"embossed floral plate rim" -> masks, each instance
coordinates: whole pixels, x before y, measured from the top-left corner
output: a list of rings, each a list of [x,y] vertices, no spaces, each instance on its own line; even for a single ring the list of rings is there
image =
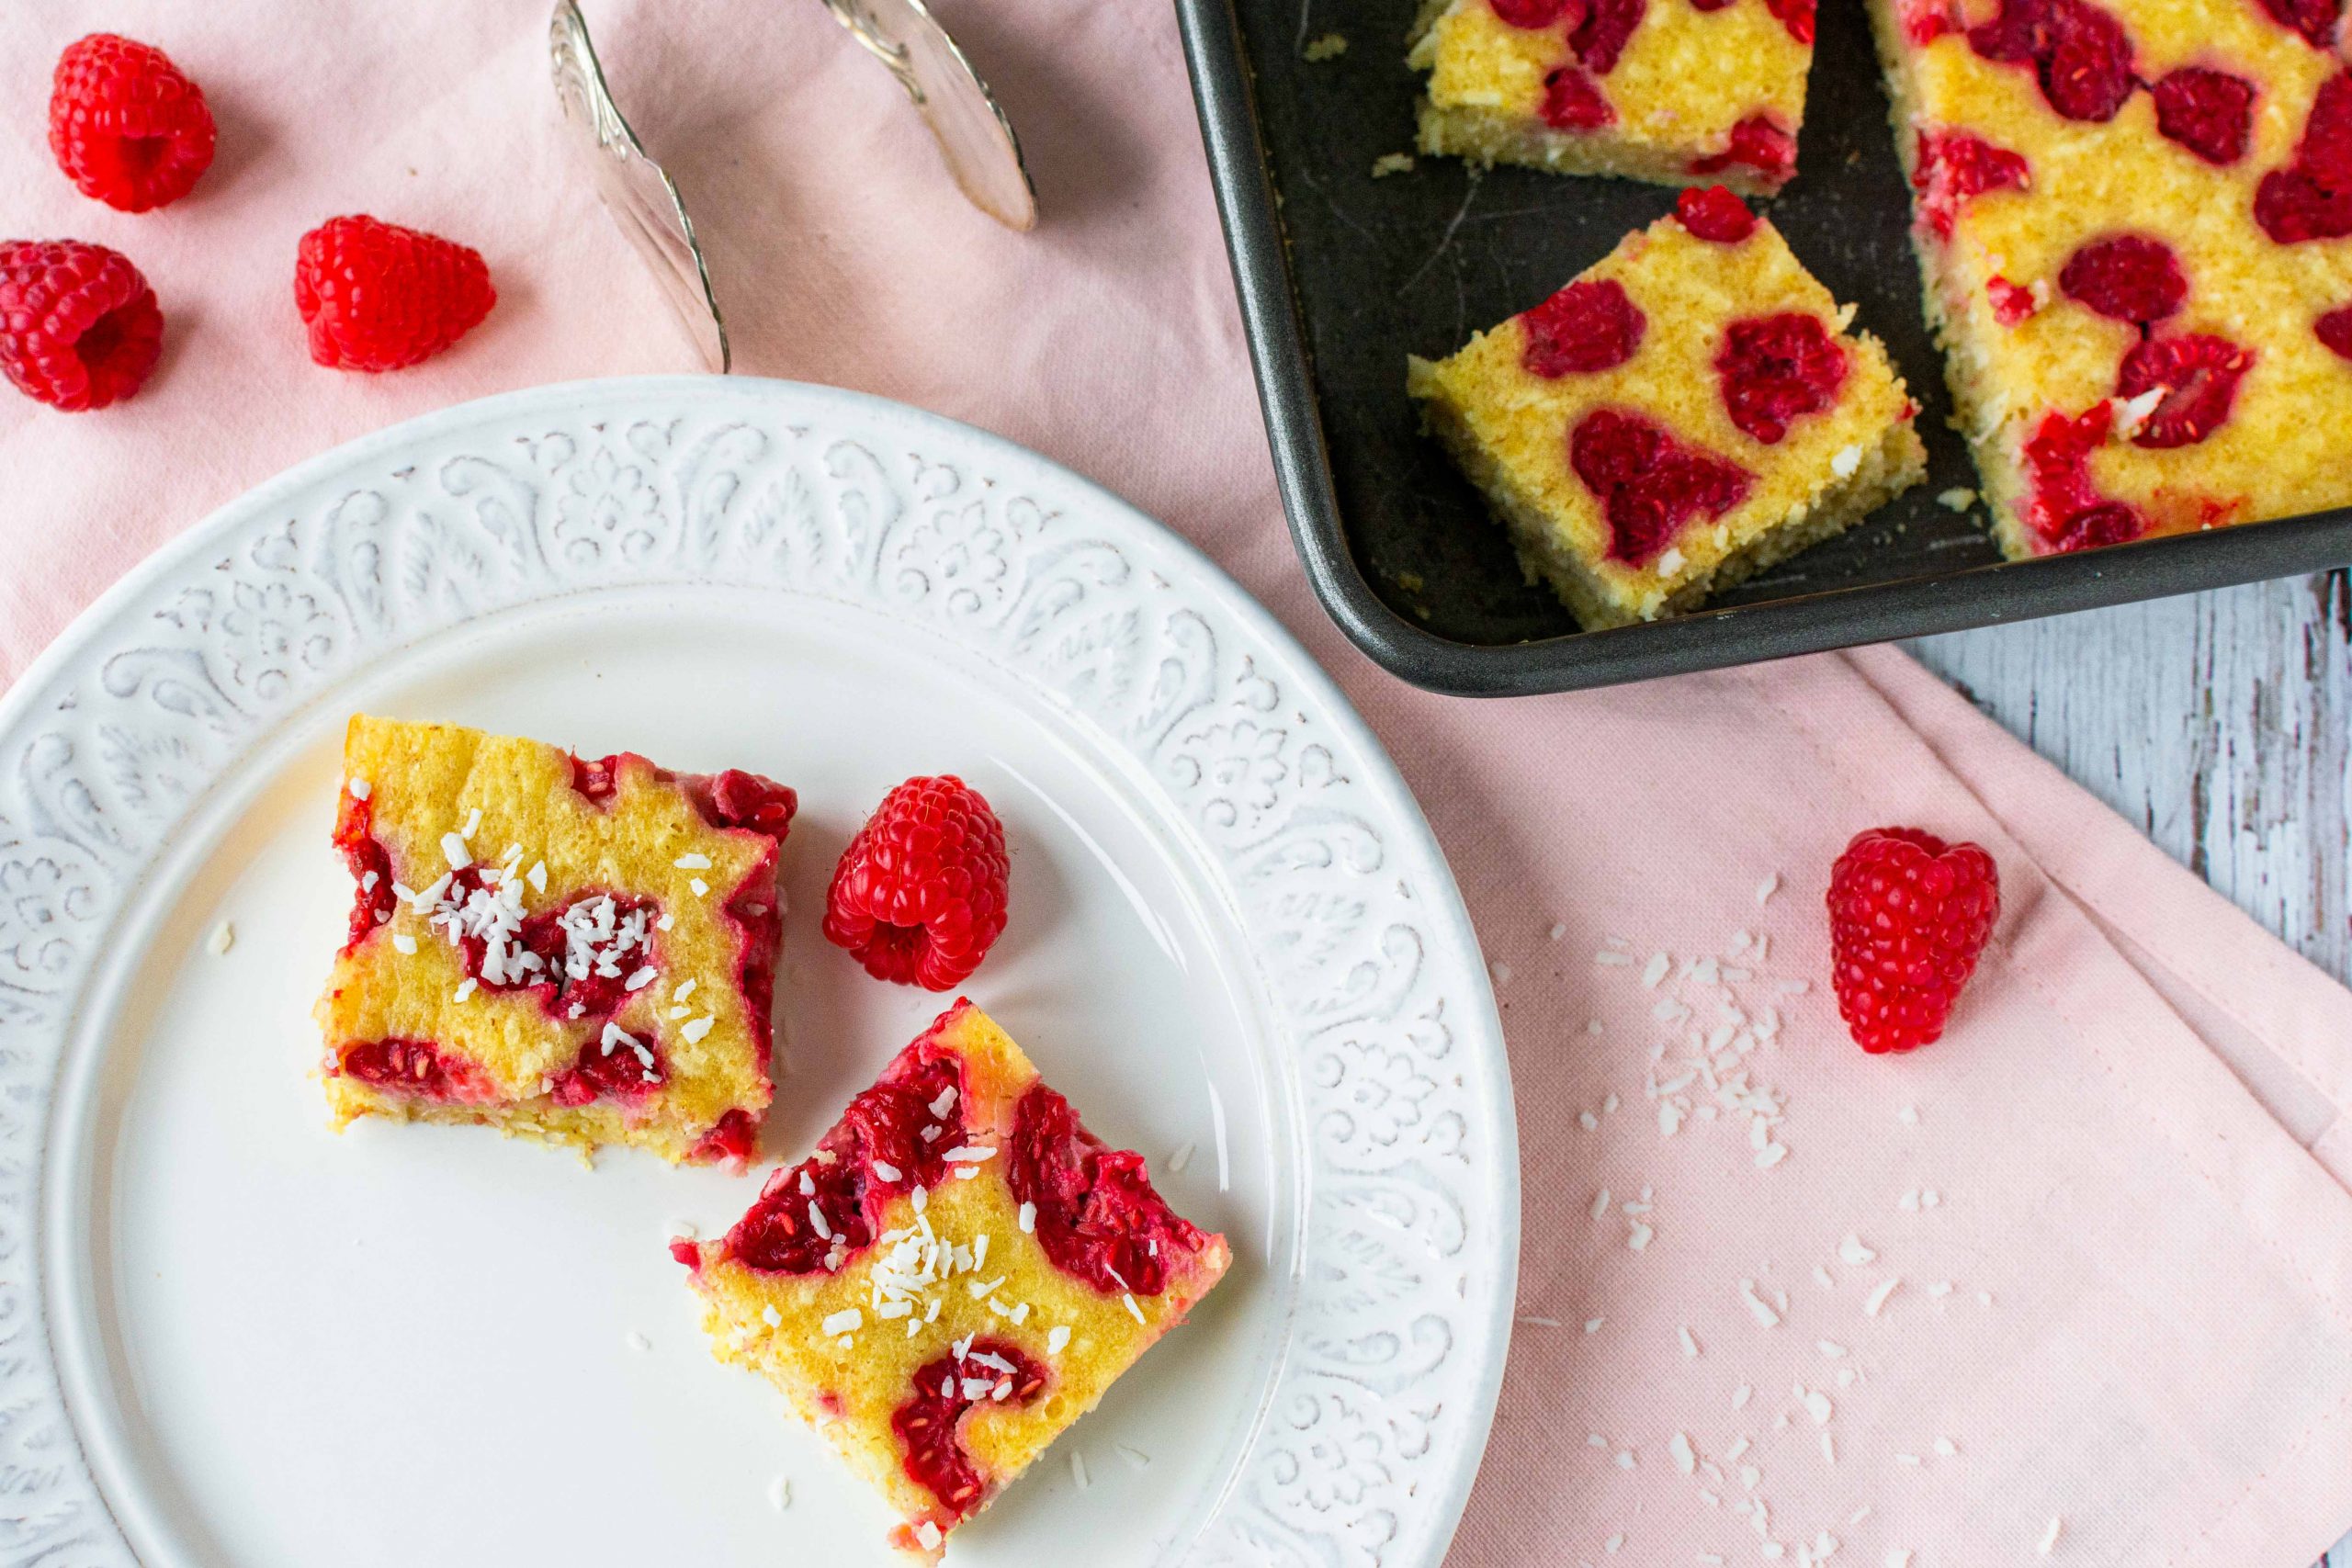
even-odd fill
[[[1465,1505],[1500,1388],[1515,1286],[1520,1209],[1515,1128],[1499,1019],[1467,912],[1416,804],[1368,727],[1287,632],[1192,545],[1096,485],[996,435],[882,399],[801,383],[679,377],[581,382],[515,392],[442,411],[334,448],[226,505],[125,576],[0,696],[0,1254],[23,1264],[0,1275],[0,1382],[13,1412],[0,1426],[0,1480],[13,1504],[0,1529],[0,1561],[133,1562],[83,1456],[52,1355],[51,1095],[110,931],[130,916],[143,877],[218,784],[273,742],[315,694],[379,657],[458,630],[480,616],[602,589],[720,581],[918,615],[1030,680],[1058,710],[1141,762],[1227,886],[1245,931],[1282,897],[1291,817],[1342,825],[1315,872],[1345,878],[1368,938],[1309,972],[1261,962],[1300,1107],[1310,1193],[1346,1191],[1421,1273],[1422,1290],[1370,1305],[1313,1288],[1317,1250],[1341,1215],[1306,1213],[1286,1354],[1236,1478],[1186,1561],[1434,1567]],[[659,474],[673,546],[663,561],[568,560],[539,502],[490,491],[491,457],[557,434],[628,442],[649,429],[675,443]],[[1001,605],[933,560],[944,586],[909,602],[904,551],[884,570],[891,531],[951,509],[1028,506],[1027,559]],[[1315,801],[1239,802],[1171,739],[1279,709],[1296,757],[1317,751],[1325,762]],[[383,522],[348,510],[410,455],[429,457],[449,512],[476,508],[462,548],[438,522],[414,581],[391,581]],[[760,478],[805,477],[804,459],[843,487],[819,499],[841,511],[844,554],[809,565],[769,547],[737,508]],[[1049,628],[1073,606],[1125,596],[1153,640],[1123,682],[1094,649],[1057,668]],[[99,740],[131,726],[177,759],[166,788],[136,788],[101,766]],[[836,466],[849,448],[901,479],[898,511],[877,516]],[[270,593],[300,592],[334,611],[313,647],[267,621]],[[444,574],[469,549],[471,584]]]

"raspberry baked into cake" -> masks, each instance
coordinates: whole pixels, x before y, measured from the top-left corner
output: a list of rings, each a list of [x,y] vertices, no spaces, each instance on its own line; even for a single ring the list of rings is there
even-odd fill
[[[1408,387],[1429,427],[1487,498],[1517,547],[1531,581],[1547,581],[1587,627],[1617,626],[1691,609],[1709,594],[1849,526],[1922,477],[1926,452],[1912,424],[1916,410],[1879,342],[1849,330],[1850,313],[1803,268],[1777,231],[1723,187],[1684,191],[1675,214],[1625,238],[1611,254],[1542,304],[1481,334],[1443,362],[1409,361]]]
[[[2294,513],[2352,502],[2352,467],[2342,461],[2341,413],[2352,409],[2352,103],[2336,0],[1872,0],[1874,23],[1910,181],[1928,315],[1948,349],[1948,376],[2005,551],[2020,558]]]
[[[700,1296],[717,1356],[763,1373],[900,1516],[891,1544],[935,1560],[948,1533],[980,1510],[1219,1280],[1230,1260],[1227,1242],[1179,1218],[1153,1190],[1140,1155],[1106,1149],[992,1020],[961,1000],[890,1063],[803,1163],[775,1172],[757,1201],[721,1241],[673,1243]]]
[[[357,886],[348,934],[316,1010],[326,1045],[322,1075],[338,1127],[361,1115],[493,1125],[507,1133],[579,1145],[633,1145],[673,1161],[744,1161],[770,1102],[771,1001],[781,921],[776,861],[797,805],[793,791],[750,773],[674,775],[629,752],[587,761],[543,742],[357,716],[349,723],[335,840]]]
[[[1512,163],[1569,174],[1614,175],[1671,185],[1720,182],[1748,194],[1770,194],[1792,177],[1815,35],[1815,0],[1432,0],[1417,28],[1408,63],[1430,73],[1419,122],[1419,147],[1424,153],[1458,155],[1484,164]]]

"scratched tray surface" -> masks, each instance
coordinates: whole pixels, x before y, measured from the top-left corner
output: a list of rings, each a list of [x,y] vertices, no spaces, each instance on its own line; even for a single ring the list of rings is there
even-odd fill
[[[1352,552],[1377,595],[1405,617],[1454,641],[1499,645],[1577,632],[1548,589],[1530,586],[1479,496],[1425,435],[1404,389],[1406,354],[1443,356],[1477,332],[1533,305],[1607,253],[1625,232],[1672,209],[1672,190],[1613,179],[1573,178],[1501,166],[1481,173],[1453,158],[1420,158],[1412,172],[1372,178],[1375,159],[1412,148],[1419,78],[1401,60],[1419,0],[1238,0],[1270,169],[1277,194],[1340,508]],[[1934,499],[1942,491],[1978,482],[1963,445],[1951,429],[1940,357],[1922,321],[1917,272],[1908,240],[1909,209],[1865,14],[1854,0],[1823,4],[1796,180],[1761,205],[1804,262],[1888,347],[1924,412],[1917,423],[1930,453],[1928,479],[1851,530],[1711,601],[1731,606],[1960,570],[2000,559],[1976,512],[1962,517]],[[1334,30],[1349,39],[1345,53],[1314,63],[1302,59],[1303,44]]]

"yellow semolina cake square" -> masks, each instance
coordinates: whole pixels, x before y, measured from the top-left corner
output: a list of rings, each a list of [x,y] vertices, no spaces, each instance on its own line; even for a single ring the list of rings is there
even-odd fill
[[[1514,163],[1567,174],[1611,175],[1670,185],[1723,183],[1744,194],[1770,195],[1793,176],[1814,38],[1814,0],[1434,0],[1418,25],[1408,63],[1429,75],[1419,120],[1419,147],[1425,153],[1458,155],[1481,164]]]
[[[672,1252],[689,1268],[717,1357],[765,1376],[899,1516],[889,1542],[910,1556],[935,1562],[950,1533],[986,1506],[1220,1280],[1231,1260],[1227,1243],[1177,1216],[1153,1189],[1141,1156],[1105,1147],[1004,1032],[970,1002],[960,1000],[883,1070],[804,1162],[775,1171],[749,1213],[719,1241],[676,1240]]]
[[[1408,385],[1428,426],[1485,495],[1516,546],[1531,581],[1546,581],[1588,629],[1622,626],[1686,612],[1717,591],[1848,527],[1922,477],[1926,455],[1912,423],[1917,411],[1883,350],[1801,265],[1776,231],[1723,188],[1684,191],[1676,213],[1626,237],[1612,253],[1542,304],[1482,333],[1444,361],[1409,360]]]
[[[585,1149],[614,1143],[645,1147],[672,1161],[744,1162],[770,1103],[771,1004],[781,922],[776,862],[797,805],[793,791],[747,772],[678,776],[630,752],[588,761],[537,740],[359,716],[348,725],[334,841],[356,884],[349,930],[315,1012],[326,1044],[320,1073],[337,1127],[361,1116],[475,1124]]]

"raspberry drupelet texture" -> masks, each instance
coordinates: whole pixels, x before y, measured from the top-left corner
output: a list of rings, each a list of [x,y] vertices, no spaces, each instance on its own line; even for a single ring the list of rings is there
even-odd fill
[[[1009,863],[1001,825],[983,796],[956,776],[912,777],[891,791],[845,850],[828,891],[823,928],[827,939],[853,954],[876,978],[938,990],[952,989],[975,971],[1005,927],[1008,907]]]
[[[55,66],[48,124],[49,144],[61,169],[84,194],[124,211],[142,212],[169,203],[187,194],[213,161],[217,130],[202,93],[159,49],[116,35],[97,32],[68,45]]]
[[[68,412],[99,409],[134,395],[153,369],[160,354],[163,321],[154,294],[137,268],[120,254],[95,244],[65,242],[0,242],[0,373],[28,397]]]
[[[1833,866],[1828,894],[1834,988],[1850,1035],[1870,1055],[1910,1051],[1939,1039],[1960,993],[1971,977],[2000,912],[1997,870],[1989,854],[1974,843],[1951,844],[1915,828],[1865,829],[1851,840]]]
[[[485,317],[497,299],[487,268],[479,252],[447,239],[361,216],[334,218],[303,236],[299,250],[294,292],[314,362],[332,368],[380,372],[417,364],[447,349]]]

